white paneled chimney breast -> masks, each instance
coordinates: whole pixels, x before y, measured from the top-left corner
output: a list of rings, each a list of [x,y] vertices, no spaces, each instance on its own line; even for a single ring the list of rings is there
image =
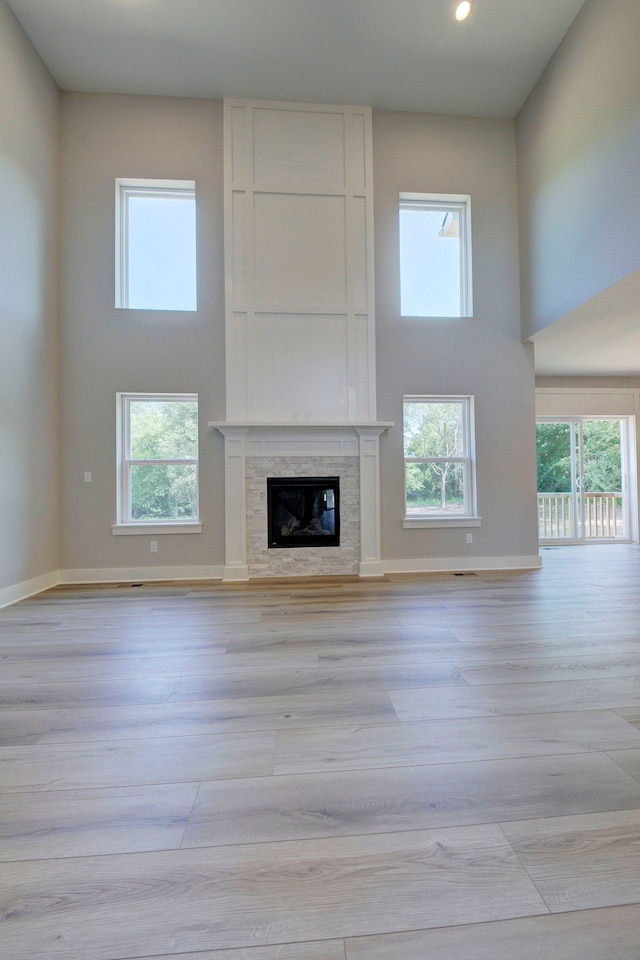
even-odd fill
[[[225,102],[226,421],[212,424],[225,435],[226,580],[255,576],[350,574],[381,576],[379,505],[379,436],[389,425],[376,422],[371,115],[370,108],[229,100]],[[342,532],[339,545],[269,551],[267,531],[267,478],[338,476],[343,490],[341,518]]]

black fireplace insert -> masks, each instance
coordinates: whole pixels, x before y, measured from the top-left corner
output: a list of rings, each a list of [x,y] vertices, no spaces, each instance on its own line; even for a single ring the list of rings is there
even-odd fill
[[[339,546],[340,523],[339,506],[339,477],[310,478],[267,478],[268,508],[268,548],[318,547]]]

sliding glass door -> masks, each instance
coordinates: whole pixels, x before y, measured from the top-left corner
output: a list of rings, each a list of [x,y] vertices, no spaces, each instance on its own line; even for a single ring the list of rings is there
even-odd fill
[[[623,419],[577,417],[564,419],[541,418],[537,423],[538,518],[540,540],[571,542],[628,540],[628,498],[626,492],[626,477],[627,421]]]

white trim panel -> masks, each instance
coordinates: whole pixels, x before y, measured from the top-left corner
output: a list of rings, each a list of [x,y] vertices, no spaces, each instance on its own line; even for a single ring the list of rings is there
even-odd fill
[[[35,578],[15,584],[6,588],[0,589],[0,609],[26,599],[53,587],[59,585],[59,571],[54,571]]]
[[[61,570],[59,583],[64,584],[89,583],[103,583],[167,581],[216,580],[222,580],[223,570],[222,565],[213,565],[209,566],[201,565],[180,565],[176,566],[148,567],[135,567]]]
[[[177,523],[173,524],[169,523],[158,524],[154,523],[144,524],[112,524],[112,530],[113,535],[148,535],[185,534],[198,534],[202,532],[202,524],[198,522],[194,523]]]
[[[432,528],[453,528],[480,527],[482,522],[482,517],[454,517],[450,518],[440,517],[430,519],[426,518],[415,518],[405,517],[403,521],[403,528],[407,529]]]
[[[571,417],[575,416],[594,417],[623,417],[635,414],[640,391],[633,388],[590,388],[536,387],[536,417]]]
[[[542,565],[541,556],[534,556],[458,557],[444,557],[425,559],[418,558],[383,561],[385,574],[399,573],[464,572],[539,569]]]

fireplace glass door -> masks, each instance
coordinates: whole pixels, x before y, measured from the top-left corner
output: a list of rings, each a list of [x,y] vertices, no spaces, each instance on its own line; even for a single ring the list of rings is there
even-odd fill
[[[339,489],[339,477],[324,477],[320,478],[267,478],[268,506],[268,548],[318,547],[338,546],[340,542]]]

